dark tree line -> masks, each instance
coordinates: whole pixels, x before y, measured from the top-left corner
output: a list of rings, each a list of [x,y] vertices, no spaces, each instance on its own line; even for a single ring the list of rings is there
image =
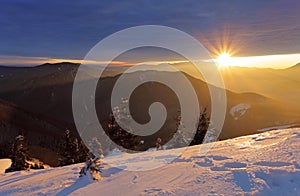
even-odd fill
[[[62,144],[61,151],[60,155],[63,157],[59,160],[61,166],[73,164],[82,162],[86,161],[87,157],[91,156],[90,155],[88,148],[84,145],[83,141],[76,138],[74,138],[71,136],[71,132],[68,130],[66,130],[64,134],[64,140]]]
[[[139,136],[130,133],[120,127],[116,121],[115,117],[111,114],[109,119],[108,121],[108,125],[106,130],[106,134],[110,137],[110,139],[118,145],[126,149],[134,150],[138,150],[141,148],[140,143],[141,145],[142,138]],[[194,145],[202,144],[204,140],[206,134],[210,123],[210,119],[207,112],[206,108],[201,111],[197,125],[196,132],[193,139],[192,140],[189,145],[191,146]],[[185,137],[184,139],[182,134],[183,130],[178,130],[181,131],[180,135],[178,139],[183,141],[177,141],[175,147],[187,146],[184,143]],[[180,112],[178,112],[179,114],[176,118],[176,124],[177,130],[181,124],[180,121],[181,121]],[[164,141],[161,141],[164,139],[160,138],[160,145],[162,145]]]
[[[87,148],[82,141],[72,137],[70,131],[66,130],[64,135],[64,139],[61,145],[61,149],[59,154],[62,158],[59,160],[61,166],[78,163],[86,161],[87,157],[91,156]],[[25,170],[32,169],[44,169],[43,165],[40,166],[35,163],[29,163],[33,161],[28,152],[28,148],[23,134],[19,134],[15,139],[9,151],[9,157],[12,161],[11,167],[6,170],[6,172]]]
[[[85,145],[82,140],[72,136],[71,132],[68,130],[66,130],[60,146],[60,164],[61,166],[84,162],[89,159],[94,158],[104,153],[101,144],[97,138],[92,138],[90,147],[98,155],[93,155]],[[107,127],[105,131],[112,141],[125,149],[135,150],[139,150],[142,138],[139,136],[130,133],[120,127],[116,121],[114,116],[111,114],[108,121]],[[24,135],[20,134],[15,139],[11,148],[9,157],[12,161],[12,166],[6,171],[13,171],[24,170],[28,169],[32,167],[28,162],[30,158]],[[210,120],[207,113],[207,111],[205,108],[200,114],[198,123],[196,133],[189,146],[196,145],[203,143],[206,134],[209,126]],[[181,119],[179,115],[177,118],[177,129],[180,125],[180,121]]]

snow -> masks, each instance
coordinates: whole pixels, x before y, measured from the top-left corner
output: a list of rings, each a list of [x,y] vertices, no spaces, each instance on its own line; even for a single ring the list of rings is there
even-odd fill
[[[9,168],[10,167],[12,162],[11,161],[10,159],[0,159],[0,174],[6,173],[5,172],[5,170]]]
[[[248,104],[242,103],[237,105],[236,105],[231,108],[230,111],[231,116],[235,119],[233,120],[237,120],[245,114],[247,110],[251,108],[252,107]]]
[[[78,164],[64,167],[8,173],[0,177],[0,195],[115,195],[300,195],[300,128],[278,130],[216,142],[211,150],[205,155],[199,155],[199,149],[209,144],[189,147],[178,157],[169,164],[167,159],[173,159],[177,149],[145,152],[136,154],[117,153],[103,159],[103,180],[95,182],[86,176],[78,179],[80,167],[84,164]],[[137,168],[145,164],[150,166],[157,162],[166,163],[164,166],[146,171],[128,171],[128,168],[133,167]],[[114,163],[123,167],[113,167]]]
[[[20,135],[19,135],[18,136],[17,135],[15,139],[17,140],[22,139],[24,139],[24,136]]]
[[[269,127],[261,129],[256,130],[259,132],[263,132],[272,130],[285,129],[292,127],[299,126],[300,126],[300,124],[288,124],[290,125],[285,125],[277,126]]]
[[[122,152],[118,149],[114,148],[116,149],[114,149],[106,156],[109,157],[114,156],[118,156],[119,155],[120,156],[124,153]]]

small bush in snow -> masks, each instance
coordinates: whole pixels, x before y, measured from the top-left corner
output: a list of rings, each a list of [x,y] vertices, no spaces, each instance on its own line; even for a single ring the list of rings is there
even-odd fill
[[[102,161],[98,158],[94,158],[94,159],[89,158],[86,162],[84,166],[81,169],[80,173],[80,177],[86,176],[91,176],[93,180],[102,180],[102,175],[101,177],[102,170],[101,172],[102,167],[101,165]]]

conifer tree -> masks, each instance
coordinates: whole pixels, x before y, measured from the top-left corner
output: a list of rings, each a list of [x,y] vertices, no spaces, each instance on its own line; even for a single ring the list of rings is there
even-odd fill
[[[29,161],[28,150],[24,142],[25,139],[23,135],[18,135],[15,139],[15,141],[13,145],[11,158],[12,160],[11,170],[14,171],[25,170],[29,168],[29,164],[27,162],[28,159]]]
[[[73,138],[70,131],[68,130],[66,130],[64,134],[64,138],[63,142],[61,146],[61,152],[62,159],[60,159],[60,164],[61,166],[66,165],[83,162],[87,160],[86,159],[89,155],[89,151],[85,145],[84,145],[83,141],[78,139],[79,138]]]
[[[202,143],[204,139],[209,126],[210,120],[207,114],[207,112],[206,107],[201,113],[199,119],[197,127],[196,133],[191,143],[190,142],[190,146],[195,145],[202,144]]]
[[[185,131],[183,123],[182,125],[181,117],[181,113],[180,109],[179,109],[175,118],[176,124],[176,131],[173,135],[172,142],[167,145],[167,148],[177,148],[184,147],[188,145],[188,141],[185,137],[184,131]]]
[[[78,177],[82,177],[87,175],[92,177],[93,180],[101,180],[103,179],[101,175],[102,171],[101,169],[103,168],[101,159],[97,158],[91,159],[93,158],[88,158],[85,164],[81,169],[79,174],[81,175]]]
[[[88,156],[89,158],[89,151],[87,147],[85,145],[82,140],[79,141],[76,137],[74,141],[75,145],[76,163],[85,162],[87,158]]]
[[[92,152],[95,156],[101,158],[99,157],[103,157],[103,153],[102,146],[100,142],[97,137],[93,137],[89,146],[90,146],[90,149],[92,149]]]
[[[113,141],[118,145],[124,147],[125,149],[136,150],[137,150],[141,140],[140,136],[135,135],[124,130],[119,126],[114,117],[113,114],[111,114],[108,122],[107,133],[111,139]]]
[[[81,152],[82,150],[79,142],[77,138],[76,137],[73,141],[73,149],[74,153],[73,157],[74,159],[74,163],[77,163],[85,161],[85,159],[83,160],[81,160],[82,156],[81,158]]]
[[[60,165],[67,165],[75,163],[76,151],[74,143],[72,139],[71,134],[69,130],[66,130],[64,134],[64,140],[62,148],[62,154],[63,158],[60,161]]]

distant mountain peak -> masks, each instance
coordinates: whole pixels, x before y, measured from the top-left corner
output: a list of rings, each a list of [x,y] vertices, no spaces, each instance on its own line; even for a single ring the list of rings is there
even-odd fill
[[[51,63],[47,62],[48,63],[45,63],[37,66],[52,66],[67,65],[73,65],[78,66],[79,64],[78,63],[66,62]]]

